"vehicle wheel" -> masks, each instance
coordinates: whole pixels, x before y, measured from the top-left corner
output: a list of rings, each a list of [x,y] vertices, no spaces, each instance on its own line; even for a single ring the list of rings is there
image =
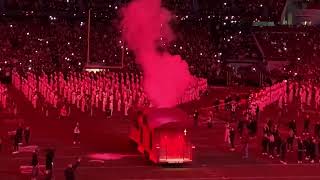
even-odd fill
[[[148,152],[144,151],[144,155],[145,159],[149,162],[150,160]]]
[[[131,139],[129,141],[129,147],[134,149],[137,150],[137,143]]]

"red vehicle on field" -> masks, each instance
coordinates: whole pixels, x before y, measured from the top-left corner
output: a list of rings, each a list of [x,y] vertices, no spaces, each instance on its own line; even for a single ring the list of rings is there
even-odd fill
[[[181,110],[177,108],[153,108],[149,109],[143,110],[133,112],[129,136],[132,141],[137,145],[138,151],[144,154],[145,158],[157,164],[166,163],[184,163],[191,162],[193,157],[193,151],[194,147],[190,141],[188,130],[192,125],[192,121],[188,117],[186,113]]]

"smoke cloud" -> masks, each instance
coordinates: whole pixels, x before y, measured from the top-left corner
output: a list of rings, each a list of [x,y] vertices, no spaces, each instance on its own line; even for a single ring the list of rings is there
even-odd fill
[[[175,106],[184,93],[186,89],[192,80],[192,76],[189,71],[187,63],[181,59],[181,57],[177,55],[174,56],[165,51],[164,52],[159,50],[159,42],[161,38],[169,42],[173,40],[174,36],[169,23],[172,19],[172,16],[170,12],[161,6],[161,0],[131,0],[133,1],[121,10],[123,20],[121,21],[122,31],[122,35],[129,47],[135,54],[137,63],[141,65],[144,76],[144,88],[149,98],[156,107],[171,107]]]

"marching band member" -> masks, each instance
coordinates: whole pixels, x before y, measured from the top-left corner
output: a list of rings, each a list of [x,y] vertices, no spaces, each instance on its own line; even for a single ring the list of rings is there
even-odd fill
[[[54,108],[57,108],[58,102],[59,99],[57,94],[55,94],[54,97],[53,104]]]
[[[73,144],[75,145],[76,144],[80,144],[80,133],[79,122],[77,122],[75,128],[74,129],[74,133]]]
[[[49,102],[50,104],[54,104],[55,96],[55,95],[53,91],[51,91],[50,94],[49,99],[50,97]]]
[[[312,92],[312,90],[310,86],[308,88],[307,98],[306,96],[307,100],[306,101],[308,106],[312,105],[311,104]]]
[[[63,97],[67,99],[68,97],[68,90],[70,86],[70,82],[68,82],[68,83],[63,89]]]
[[[113,112],[113,101],[110,101],[109,104],[110,116],[112,116]]]
[[[77,95],[76,97],[76,91],[74,89],[72,92],[72,104],[75,104],[76,103],[76,99]]]
[[[119,98],[117,104],[117,111],[120,112],[121,110],[121,98]]]
[[[65,118],[67,117],[68,113],[67,112],[66,105],[63,105],[60,111],[60,117]]]
[[[289,87],[290,85],[289,92],[289,102],[291,103],[293,100],[294,90],[293,85],[291,82],[290,84]]]
[[[78,93],[76,101],[77,108],[80,109],[81,96],[80,93]]]
[[[318,91],[315,97],[315,104],[317,110],[320,104],[320,98],[319,93]]]
[[[85,112],[85,106],[86,102],[85,101],[85,97],[83,96],[82,95],[80,100],[81,102],[81,111],[84,112]]]
[[[91,106],[93,107],[95,103],[96,92],[94,91],[92,92],[91,101]]]
[[[99,93],[96,93],[95,98],[95,107],[98,108],[99,108]]]
[[[128,116],[129,105],[128,100],[125,100],[124,109],[124,115],[127,116]]]
[[[73,88],[69,87],[67,89],[67,98],[66,96],[67,102],[71,103],[72,99],[72,89]]]
[[[108,97],[106,93],[104,92],[103,96],[102,105],[102,111],[105,112],[106,112],[106,107],[108,99]]]
[[[38,97],[36,93],[35,93],[32,100],[32,104],[34,109],[38,108],[37,107],[37,103]]]

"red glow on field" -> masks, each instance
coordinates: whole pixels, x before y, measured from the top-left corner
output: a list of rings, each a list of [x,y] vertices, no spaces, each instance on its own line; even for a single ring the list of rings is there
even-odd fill
[[[175,56],[171,55],[165,50],[160,53],[159,46],[159,40],[163,38],[166,42],[166,44],[174,38],[173,34],[169,24],[172,17],[169,11],[161,7],[161,0],[133,0],[128,6],[122,9],[123,19],[121,24],[123,29],[123,37],[127,42],[130,49],[134,51],[137,61],[142,67],[144,74],[144,86],[145,90],[153,104],[158,107],[172,107],[176,105],[179,99],[184,93],[187,87],[192,80],[192,76],[189,71],[187,63],[182,60],[180,56]]]
[[[87,157],[94,160],[119,160],[127,157],[131,157],[134,155],[125,155],[121,154],[107,153],[92,153],[94,154],[89,154]]]
[[[184,158],[185,154],[186,146],[184,136],[181,134],[169,133],[171,134],[166,135],[161,137],[160,142],[160,148],[162,153],[160,154],[160,158],[171,159],[173,159]]]
[[[19,152],[22,153],[31,153],[35,151],[38,147],[37,145],[30,145],[28,146],[22,146],[19,148]]]
[[[27,165],[21,165],[19,168],[21,174],[26,174],[31,175],[32,173],[33,166]],[[38,166],[39,168],[39,173],[40,175],[44,175],[45,169],[45,165],[40,165]]]

